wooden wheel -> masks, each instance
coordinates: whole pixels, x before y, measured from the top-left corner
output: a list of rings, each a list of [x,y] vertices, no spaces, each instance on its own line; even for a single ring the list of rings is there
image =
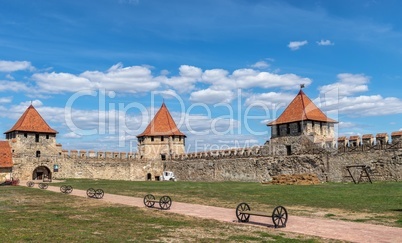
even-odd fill
[[[71,185],[67,185],[69,186],[66,186],[66,193],[69,194],[73,191],[73,187]]]
[[[153,207],[155,203],[153,200],[155,200],[155,197],[151,194],[147,194],[144,198],[144,205],[147,207]]]
[[[101,189],[97,189],[95,192],[95,197],[98,199],[102,199],[104,195],[104,191]]]
[[[66,193],[67,186],[66,185],[62,185],[61,187],[60,185],[60,190],[62,193]]]
[[[32,181],[28,181],[27,184],[28,187],[33,187],[35,183]]]
[[[236,211],[236,216],[238,220],[238,221],[243,222],[248,222],[250,217],[250,215],[244,212],[249,211],[250,211],[250,206],[246,203],[241,203],[237,206]]]
[[[288,218],[288,214],[286,209],[282,206],[277,206],[273,211],[272,215],[272,219],[275,226],[275,228],[282,227],[286,227],[287,220]]]
[[[45,183],[39,183],[38,187],[41,189],[47,189],[48,187],[49,186]]]
[[[86,192],[87,196],[91,198],[94,197],[95,193],[95,189],[91,188],[89,188]]]
[[[170,197],[168,196],[164,196],[160,198],[159,204],[161,209],[163,210],[167,210],[171,207],[172,203],[172,201]]]

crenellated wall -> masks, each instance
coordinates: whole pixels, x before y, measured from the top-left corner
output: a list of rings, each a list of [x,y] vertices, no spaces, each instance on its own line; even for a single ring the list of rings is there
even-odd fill
[[[326,141],[315,141],[306,136],[295,136],[281,137],[281,143],[277,144],[268,143],[264,146],[259,146],[218,151],[198,152],[174,157],[172,161],[166,161],[166,169],[174,171],[181,180],[219,181],[231,180],[248,181],[269,181],[272,176],[282,174],[294,174],[311,173],[316,174],[321,181],[332,181],[337,182],[350,181],[346,167],[350,165],[365,165],[370,167],[370,174],[373,180],[393,180],[398,181],[402,180],[402,132],[395,132],[391,134],[392,142],[388,138],[388,134],[382,133],[375,136],[368,134],[361,136],[339,137],[338,143]],[[360,171],[356,169],[352,172],[358,179]],[[289,151],[286,146],[291,147]]]
[[[14,176],[24,180],[30,180],[33,176],[33,171],[40,167],[48,168],[52,174],[53,178],[81,178],[127,180],[154,180],[161,175],[164,170],[169,170],[174,172],[179,180],[204,181],[269,181],[272,176],[283,174],[294,174],[311,173],[316,174],[321,181],[351,181],[347,176],[346,165],[366,165],[370,167],[374,180],[402,180],[402,132],[393,132],[389,141],[388,134],[382,133],[375,136],[368,134],[361,136],[339,137],[336,143],[332,144],[327,141],[313,141],[309,137],[297,136],[281,137],[281,144],[269,142],[262,146],[215,151],[189,153],[184,155],[176,155],[165,160],[151,160],[141,159],[136,153],[75,150],[61,150],[52,154],[43,153],[40,157],[35,157],[34,153],[13,153],[14,164],[13,171]]]
[[[69,150],[71,151],[66,150],[62,150],[62,156],[65,158],[71,158],[92,159],[110,159],[118,161],[121,160],[121,161],[128,160],[133,160],[138,159],[138,154],[136,153],[118,152],[92,151],[80,150],[81,151],[76,150]]]

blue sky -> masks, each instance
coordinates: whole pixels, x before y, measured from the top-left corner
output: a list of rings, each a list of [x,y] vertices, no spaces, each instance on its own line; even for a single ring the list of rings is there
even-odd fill
[[[230,0],[208,1],[126,0],[72,1],[19,0],[15,1],[2,1],[0,11],[0,125],[3,132],[11,128],[31,102],[51,126],[59,132],[57,140],[66,149],[78,149],[110,151],[130,151],[136,148],[136,135],[141,133],[164,101],[187,138],[187,150],[192,151],[261,144],[270,138],[270,133],[265,124],[278,116],[297,93],[301,84],[305,84],[304,92],[332,118],[339,121],[338,135],[350,135],[397,131],[402,128],[402,75],[400,66],[402,62],[402,17],[398,11],[402,4],[398,1],[357,0],[353,1],[262,1]]]

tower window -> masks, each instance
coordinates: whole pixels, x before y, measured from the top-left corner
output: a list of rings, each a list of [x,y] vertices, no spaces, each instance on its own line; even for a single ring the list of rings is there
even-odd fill
[[[39,158],[41,153],[40,151],[36,151],[36,157]]]
[[[46,138],[47,139],[49,139],[49,135],[47,133]]]
[[[164,141],[164,137],[162,135],[161,137],[161,141]]]
[[[39,134],[35,134],[35,142],[39,142]]]
[[[292,154],[291,145],[286,145],[286,147],[287,155],[291,155]]]
[[[151,142],[154,142],[154,137],[151,137]]]
[[[165,154],[161,154],[161,160],[166,160],[166,155]]]
[[[27,138],[27,133],[24,133],[24,137]]]

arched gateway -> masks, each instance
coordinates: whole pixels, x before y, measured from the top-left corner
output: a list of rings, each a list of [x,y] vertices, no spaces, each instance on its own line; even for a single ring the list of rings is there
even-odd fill
[[[35,169],[32,174],[32,180],[51,180],[52,176],[51,170],[48,167],[44,166],[40,166],[36,168]]]

